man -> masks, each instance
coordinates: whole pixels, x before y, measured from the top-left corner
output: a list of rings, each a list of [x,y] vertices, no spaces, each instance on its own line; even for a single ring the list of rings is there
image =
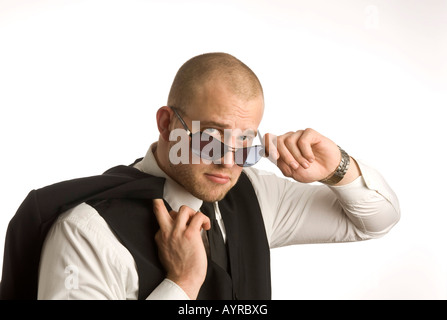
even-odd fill
[[[263,146],[250,149],[257,134],[264,110],[263,91],[258,78],[247,66],[233,56],[222,53],[209,53],[192,58],[179,69],[171,88],[167,105],[159,109],[156,116],[160,139],[151,145],[145,157],[131,166],[141,174],[164,178],[163,197],[144,204],[126,200],[86,201],[62,213],[46,236],[40,261],[38,299],[211,299],[215,298],[270,299],[269,249],[293,244],[356,241],[382,237],[398,222],[400,213],[397,197],[377,171],[351,158],[332,141],[311,128],[277,136],[266,134]],[[287,178],[262,173],[252,166],[263,150]],[[133,214],[145,209],[155,214],[156,219],[136,225]],[[133,237],[146,233],[156,241],[151,245],[142,244],[138,250],[133,250]],[[150,278],[145,286],[143,297],[142,277]],[[156,266],[146,272],[145,265]],[[114,225],[111,210],[118,221]],[[318,185],[308,183],[319,181]]]

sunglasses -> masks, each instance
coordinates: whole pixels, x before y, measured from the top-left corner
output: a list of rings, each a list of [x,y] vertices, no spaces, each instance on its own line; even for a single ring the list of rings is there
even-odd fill
[[[224,143],[215,137],[202,131],[192,133],[178,112],[175,107],[170,107],[174,112],[179,121],[181,122],[184,128],[191,139],[191,149],[193,153],[203,159],[214,161],[219,160],[228,152],[234,152],[234,160],[237,165],[241,167],[250,167],[257,163],[265,154],[265,148],[261,145],[256,145],[248,147],[234,148]]]

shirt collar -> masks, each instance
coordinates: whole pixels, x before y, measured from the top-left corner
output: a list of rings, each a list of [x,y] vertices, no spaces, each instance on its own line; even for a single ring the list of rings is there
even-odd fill
[[[142,160],[134,165],[134,167],[145,173],[158,177],[161,177],[166,179],[164,186],[164,198],[174,211],[178,211],[181,206],[185,205],[191,208],[196,211],[198,211],[202,205],[203,201],[194,196],[187,191],[180,185],[167,175],[159,166],[155,158],[154,153],[157,144],[153,143],[150,147],[145,156]]]

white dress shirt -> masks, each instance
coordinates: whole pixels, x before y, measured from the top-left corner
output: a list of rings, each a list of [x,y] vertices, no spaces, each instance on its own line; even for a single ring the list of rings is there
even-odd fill
[[[400,215],[399,203],[395,194],[377,171],[357,161],[363,175],[348,185],[330,187],[323,185],[303,184],[262,171],[252,167],[243,169],[253,184],[260,206],[270,247],[272,248],[296,244],[358,241],[381,237],[385,234],[398,222]],[[106,222],[93,207],[83,203],[60,215],[50,230],[43,245],[39,273],[38,299],[138,299],[138,275],[135,262],[131,254],[116,237]],[[187,205],[198,212],[203,201],[193,196],[168,176],[159,168],[152,151],[153,144],[143,160],[135,165],[137,169],[152,175],[166,178],[164,189],[164,197],[173,210],[178,210],[181,205]],[[185,292],[176,284],[168,279],[164,279],[146,299],[189,299]],[[217,202],[213,206],[225,239],[225,226]],[[208,246],[205,232],[201,234],[207,251]]]

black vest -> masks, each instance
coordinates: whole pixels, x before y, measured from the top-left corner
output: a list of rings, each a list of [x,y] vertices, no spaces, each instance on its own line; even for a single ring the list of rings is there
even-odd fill
[[[227,243],[229,255],[230,267],[229,274],[209,258],[206,278],[199,292],[198,299],[271,299],[270,253],[263,220],[255,192],[248,177],[243,172],[237,183],[219,204],[219,208],[223,218],[227,235]],[[122,243],[130,252],[135,260],[139,277],[139,299],[145,299],[159,284],[165,277],[165,272],[158,258],[157,247],[154,237],[159,228],[158,223],[153,212],[151,200],[139,199],[110,199],[97,202],[89,202],[107,222]]]

